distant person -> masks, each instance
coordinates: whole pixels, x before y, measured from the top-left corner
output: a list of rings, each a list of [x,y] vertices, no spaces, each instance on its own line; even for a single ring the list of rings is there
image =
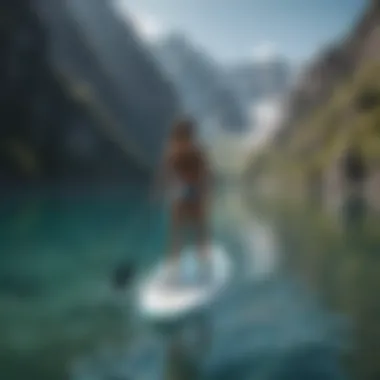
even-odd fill
[[[209,233],[208,218],[208,204],[210,193],[210,175],[209,166],[204,152],[197,141],[196,128],[193,122],[187,119],[183,119],[178,121],[174,124],[165,150],[163,154],[162,162],[160,170],[158,174],[158,185],[161,185],[168,192],[171,211],[170,248],[169,254],[171,259],[178,261],[183,243],[182,239],[185,228],[189,226],[195,229],[200,258],[203,264],[207,264],[208,254]]]
[[[348,192],[344,205],[343,214],[344,212],[344,219],[347,227],[357,228],[364,218],[366,209],[365,190],[365,183],[367,176],[367,168],[361,151],[358,146],[353,143],[347,149],[343,158],[343,173]]]
[[[347,184],[357,190],[362,190],[366,177],[366,166],[361,152],[359,148],[354,145],[350,145],[346,151],[343,160],[343,166],[344,176]]]

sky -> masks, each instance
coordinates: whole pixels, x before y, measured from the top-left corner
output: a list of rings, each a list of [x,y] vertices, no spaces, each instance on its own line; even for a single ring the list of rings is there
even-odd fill
[[[146,39],[153,40],[173,31],[184,33],[191,40],[221,62],[237,62],[248,58],[260,60],[275,55],[281,55],[294,62],[301,63],[311,58],[326,45],[342,37],[347,33],[366,7],[367,0],[115,0],[121,13],[131,16],[141,36]]]

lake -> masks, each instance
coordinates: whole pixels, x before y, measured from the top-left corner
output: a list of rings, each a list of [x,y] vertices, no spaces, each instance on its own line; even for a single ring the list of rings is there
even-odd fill
[[[238,185],[231,185],[217,191],[212,214],[213,239],[226,247],[234,262],[234,276],[228,288],[206,312],[188,319],[175,326],[154,326],[138,317],[134,308],[132,291],[118,292],[112,287],[112,275],[120,263],[129,262],[142,276],[165,255],[168,220],[164,207],[147,203],[145,192],[139,188],[95,191],[82,190],[56,193],[49,191],[26,195],[16,194],[4,196],[1,201],[0,234],[0,372],[5,379],[95,379],[238,379],[376,379],[380,374],[380,304],[378,300],[379,268],[378,242],[375,217],[350,231],[336,214],[300,205],[283,206],[245,199]]]

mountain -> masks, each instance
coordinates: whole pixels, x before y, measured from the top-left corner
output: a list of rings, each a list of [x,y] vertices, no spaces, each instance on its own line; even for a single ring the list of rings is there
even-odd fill
[[[152,47],[155,56],[160,64],[174,84],[182,100],[184,109],[201,120],[210,129],[215,129],[214,125],[219,125],[222,131],[246,131],[252,128],[252,121],[249,114],[253,104],[269,98],[276,98],[283,95],[289,90],[293,74],[292,66],[285,59],[275,56],[265,61],[259,61],[249,60],[227,65],[213,59],[200,48],[196,46],[183,35],[177,34],[170,34]]]
[[[345,158],[353,148],[362,159],[368,175],[368,194],[378,194],[380,171],[380,136],[379,132],[380,114],[380,0],[371,0],[351,30],[341,41],[337,41],[326,48],[304,69],[288,98],[287,115],[281,128],[275,137],[274,145],[260,155],[260,160],[254,160],[248,165],[247,174],[253,177],[260,175],[282,177],[287,184],[299,184],[300,188],[318,185],[324,190],[335,184],[335,189],[344,187],[346,173],[343,163]]]
[[[239,63],[226,68],[225,74],[228,79],[228,84],[239,96],[242,102],[249,105],[263,99],[281,96],[289,90],[292,76],[292,69],[290,64],[284,59],[280,57],[273,57],[264,61],[248,61]]]
[[[98,182],[129,181],[149,175],[152,171],[171,120],[178,110],[178,101],[173,88],[164,78],[148,51],[134,35],[131,28],[116,16],[109,2],[99,0],[89,1],[3,0],[0,6],[0,11],[3,16],[0,21],[0,79],[2,84],[0,92],[0,132],[2,145],[0,151],[0,178],[5,181],[11,180],[42,181],[94,181]]]
[[[93,83],[93,90],[101,97],[101,101],[111,110],[124,132],[127,139],[146,156],[145,160],[151,163],[155,161],[161,149],[162,142],[173,117],[178,111],[178,100],[171,84],[167,81],[155,62],[150,52],[141,40],[135,34],[131,23],[120,17],[110,1],[102,0],[65,0],[62,5],[46,0],[39,0],[43,2],[42,10],[50,7],[49,13],[54,16],[54,20],[49,16],[51,30],[56,33],[57,42],[67,35],[67,21],[80,39],[86,53],[77,51],[71,59],[71,41],[62,41],[61,48],[56,48],[57,64],[61,64],[63,60],[67,62],[66,71],[83,78],[85,82]],[[101,75],[104,79],[101,84],[95,70],[91,71],[94,62],[102,72]],[[92,62],[83,60],[79,61],[85,53],[92,56]],[[58,27],[57,23],[62,22],[62,12],[67,19],[62,26]]]
[[[238,132],[244,131],[247,127],[248,122],[246,110],[239,102],[236,94],[228,85],[221,66],[210,57],[201,49],[197,47],[184,36],[179,34],[171,34],[155,44],[152,49],[157,60],[170,79],[174,84],[181,99],[184,111],[190,114],[202,123],[211,118],[223,130]]]

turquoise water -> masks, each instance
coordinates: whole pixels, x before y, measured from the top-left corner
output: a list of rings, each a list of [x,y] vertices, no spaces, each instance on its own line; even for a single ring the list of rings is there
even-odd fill
[[[138,189],[99,194],[83,193],[60,195],[47,194],[6,197],[1,200],[0,331],[0,367],[5,379],[151,379],[187,378],[226,379],[341,379],[344,373],[340,358],[350,345],[346,334],[350,321],[349,315],[327,306],[291,267],[283,249],[283,241],[274,223],[248,212],[236,189],[222,191],[216,197],[212,219],[214,240],[225,246],[235,265],[234,275],[230,285],[217,302],[198,319],[192,318],[173,328],[165,329],[142,320],[135,314],[132,293],[115,293],[111,285],[112,273],[121,262],[130,261],[142,275],[158,262],[165,252],[168,220],[164,208],[150,205]],[[186,329],[190,331],[186,340]]]

